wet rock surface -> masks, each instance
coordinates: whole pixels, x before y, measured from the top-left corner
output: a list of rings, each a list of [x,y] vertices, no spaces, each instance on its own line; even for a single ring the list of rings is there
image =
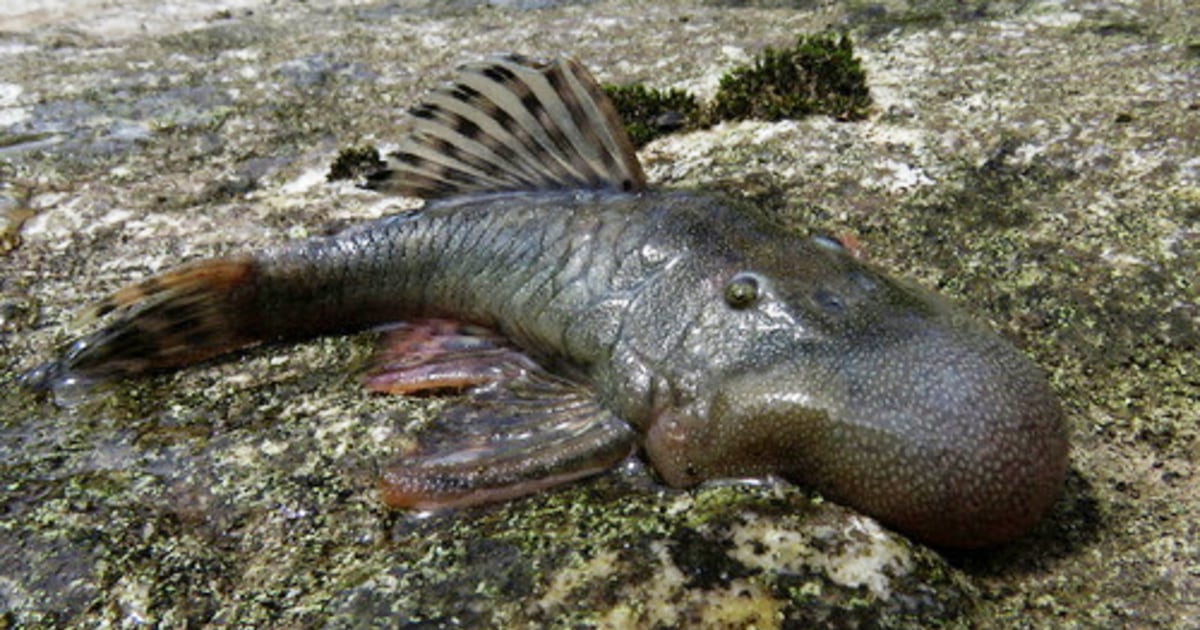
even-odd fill
[[[0,493],[0,626],[199,625],[498,627],[533,625],[841,627],[1194,625],[1200,622],[1200,477],[1196,476],[1200,321],[1196,283],[1200,246],[1200,15],[1183,3],[847,3],[401,2],[386,3],[50,4],[39,12],[0,14],[0,257],[0,455],[5,483]],[[829,28],[849,29],[866,69],[875,108],[866,121],[743,122],[656,140],[640,152],[652,181],[661,186],[716,185],[758,199],[794,229],[854,237],[868,259],[951,296],[997,327],[1046,369],[1068,412],[1073,443],[1068,484],[1052,515],[1030,535],[1002,548],[969,555],[938,554],[788,484],[719,485],[682,493],[656,487],[643,471],[620,471],[549,493],[484,509],[423,518],[386,511],[375,498],[375,475],[440,403],[366,396],[356,380],[372,349],[369,334],[265,348],[172,374],[44,397],[18,386],[17,377],[88,326],[74,314],[107,292],[177,263],[331,230],[413,205],[324,180],[339,151],[393,140],[401,112],[458,65],[498,52],[580,57],[604,82],[643,82],[711,95],[721,74],[761,49]]]

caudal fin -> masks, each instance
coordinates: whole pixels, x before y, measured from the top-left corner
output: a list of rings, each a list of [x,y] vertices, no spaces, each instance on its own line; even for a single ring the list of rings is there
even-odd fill
[[[112,320],[102,328],[70,343],[58,358],[31,371],[23,378],[28,385],[38,388],[53,388],[64,383],[101,381],[122,376],[187,365],[261,341],[254,332],[253,307],[256,267],[251,259],[216,259],[189,264],[123,289],[92,307],[88,315]]]

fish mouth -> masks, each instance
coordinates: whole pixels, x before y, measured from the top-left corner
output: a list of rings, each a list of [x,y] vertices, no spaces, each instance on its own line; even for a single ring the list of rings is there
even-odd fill
[[[1068,445],[1060,405],[1039,369],[999,336],[967,321],[947,326],[925,326],[899,334],[866,334],[847,347],[808,354],[804,360],[734,377],[718,390],[711,407],[716,422],[741,427],[744,452],[757,452],[785,477],[874,517],[897,530],[934,546],[960,548],[990,546],[1010,540],[1029,530],[1053,504],[1065,478]],[[755,437],[754,427],[769,427],[773,435]]]

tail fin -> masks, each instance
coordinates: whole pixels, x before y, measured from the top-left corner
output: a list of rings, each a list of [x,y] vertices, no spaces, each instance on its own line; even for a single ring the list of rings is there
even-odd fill
[[[185,265],[119,291],[94,306],[88,316],[111,318],[111,322],[99,330],[72,342],[57,360],[47,363],[25,375],[24,380],[31,387],[49,389],[64,383],[100,381],[122,376],[187,365],[261,341],[255,332],[254,307],[256,266],[252,259],[213,259]]]

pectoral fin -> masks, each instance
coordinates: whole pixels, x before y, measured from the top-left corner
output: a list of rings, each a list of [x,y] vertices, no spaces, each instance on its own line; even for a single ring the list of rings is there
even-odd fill
[[[462,390],[512,378],[523,370],[536,368],[536,364],[524,354],[510,346],[503,337],[488,330],[447,319],[427,319],[414,322],[405,322],[385,332],[379,351],[373,359],[373,366],[364,379],[364,385],[371,391],[394,394],[409,394],[447,390]]]
[[[367,375],[367,387],[379,392],[404,393],[465,388],[466,396],[442,411],[433,428],[421,436],[421,447],[384,471],[380,484],[384,501],[394,507],[433,510],[498,501],[531,493],[597,473],[615,466],[633,451],[636,437],[632,429],[597,403],[588,388],[554,376],[494,333],[444,320],[431,320],[405,326],[387,336],[385,349],[377,356],[377,367]]]

